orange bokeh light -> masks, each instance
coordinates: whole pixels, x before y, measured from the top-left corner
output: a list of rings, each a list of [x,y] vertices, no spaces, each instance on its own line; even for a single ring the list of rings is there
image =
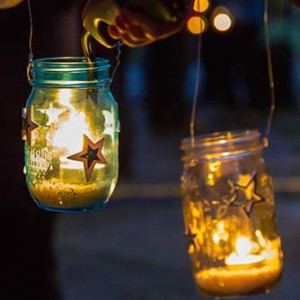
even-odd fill
[[[209,0],[196,0],[194,1],[193,10],[200,13],[206,12],[205,11],[209,8],[210,4]]]
[[[187,28],[191,33],[197,35],[195,34],[200,34],[204,32],[206,30],[207,26],[207,22],[203,17],[199,16],[192,16],[187,22]]]

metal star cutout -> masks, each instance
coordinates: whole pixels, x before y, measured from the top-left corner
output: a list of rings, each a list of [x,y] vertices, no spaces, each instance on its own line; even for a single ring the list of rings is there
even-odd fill
[[[193,246],[195,248],[197,248],[196,245],[195,239],[197,235],[198,234],[193,233],[189,225],[187,231],[184,235],[187,240],[188,244],[188,247]]]
[[[82,161],[84,165],[84,170],[87,183],[90,179],[92,175],[94,168],[97,163],[102,164],[107,164],[107,162],[103,154],[102,155],[102,150],[104,143],[104,138],[101,139],[95,143],[94,143],[85,135],[83,135],[83,150],[80,152],[72,155],[68,157],[67,158],[71,160]]]
[[[263,197],[257,193],[257,176],[256,172],[253,172],[252,176],[250,178],[246,184],[247,185],[242,185],[238,183],[233,183],[229,181],[229,182],[232,186],[234,189],[235,195],[233,200],[231,204],[231,206],[242,207],[245,212],[250,219],[250,217],[252,212],[255,205],[264,201],[266,200]]]
[[[27,140],[28,145],[31,146],[31,140],[32,142],[31,135],[32,131],[39,127],[39,125],[33,122],[32,119],[32,114],[31,107],[27,108],[29,109],[23,109],[22,119],[23,123],[22,133],[23,139]]]

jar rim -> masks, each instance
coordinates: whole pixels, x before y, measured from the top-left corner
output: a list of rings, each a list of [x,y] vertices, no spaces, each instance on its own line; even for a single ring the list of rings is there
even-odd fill
[[[82,88],[89,86],[106,87],[110,82],[109,73],[110,65],[109,60],[104,58],[96,58],[91,62],[86,61],[85,57],[75,56],[63,56],[61,57],[47,57],[35,59],[32,64],[30,83],[35,86],[52,87],[75,87]]]
[[[260,138],[261,134],[258,130],[252,130],[247,129],[243,130],[226,131],[216,132],[195,136],[194,138],[190,137],[185,138],[182,140],[180,149],[186,151],[190,150],[193,148],[211,147],[216,146],[222,144],[222,145],[237,144],[242,143]]]
[[[205,160],[217,160],[221,159],[224,160],[242,157],[263,151],[263,146],[260,134],[257,130],[237,130],[233,131],[216,132],[209,134],[196,136],[193,140],[191,137],[183,139],[180,149],[184,151],[183,160],[188,160],[195,158]]]
[[[89,69],[97,67],[101,67],[105,69],[110,67],[110,64],[108,59],[102,58],[95,58],[95,60],[90,62],[86,61],[87,60],[83,57],[79,56],[64,56],[60,57],[46,57],[34,59],[33,64],[33,70],[37,67],[49,68],[55,72],[55,68],[58,68],[58,70],[61,70],[61,67],[74,70],[75,69]]]

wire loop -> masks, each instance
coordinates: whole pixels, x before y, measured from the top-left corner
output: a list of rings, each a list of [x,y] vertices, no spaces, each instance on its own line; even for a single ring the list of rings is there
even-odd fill
[[[265,43],[267,58],[268,77],[270,93],[270,106],[265,133],[262,139],[263,146],[266,148],[269,146],[269,137],[271,132],[273,119],[274,114],[276,105],[275,96],[275,85],[274,80],[272,58],[270,41],[269,32],[269,11],[268,7],[269,3],[268,0],[265,0],[264,5],[264,25],[265,39]],[[195,126],[196,114],[197,102],[199,95],[200,76],[201,56],[201,47],[202,41],[201,34],[199,34],[197,46],[197,52],[196,75],[196,79],[193,100],[191,117],[190,122],[190,129],[191,141],[193,148],[195,141]],[[200,21],[200,32],[202,32],[202,24]],[[201,3],[199,0],[199,7]]]

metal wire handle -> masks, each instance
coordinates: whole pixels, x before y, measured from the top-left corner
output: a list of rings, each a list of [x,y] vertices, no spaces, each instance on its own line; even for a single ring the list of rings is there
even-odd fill
[[[29,31],[29,44],[28,42],[29,50],[29,55],[27,69],[27,78],[29,82],[30,82],[32,78],[31,75],[31,71],[33,63],[33,52],[32,48],[33,32],[33,21],[31,5],[30,0],[27,0],[27,5],[28,9],[30,26]]]
[[[202,26],[203,26],[202,22],[200,22],[200,33],[198,37],[197,44],[197,52],[196,73],[196,80],[195,84],[194,91],[192,106],[192,110],[190,122],[190,131],[192,147],[194,147],[195,141],[195,127],[196,113],[197,105],[199,94],[200,77],[201,57],[202,36],[201,32],[203,32],[203,30]],[[199,1],[199,5],[200,7],[200,3]]]
[[[269,19],[268,8],[268,0],[265,0],[264,9],[264,19],[265,39],[267,55],[268,77],[269,78],[270,100],[270,107],[269,114],[267,122],[266,130],[265,134],[263,138],[263,145],[266,149],[269,145],[269,138],[271,131],[272,127],[272,123],[275,110],[276,103],[275,98],[275,87],[273,71],[272,57],[271,50],[269,34],[269,24],[268,17]]]
[[[263,145],[266,149],[269,145],[269,137],[271,132],[273,119],[274,114],[276,105],[275,96],[275,87],[273,71],[272,57],[271,50],[269,34],[269,10],[268,8],[269,4],[268,0],[265,0],[264,5],[264,21],[265,41],[267,56],[268,78],[269,82],[270,96],[270,107],[268,116],[267,121],[266,130],[263,139]],[[199,34],[197,46],[196,81],[195,85],[190,123],[190,131],[192,147],[194,147],[195,143],[195,124],[197,103],[199,94],[200,76],[201,54],[202,35]],[[202,22],[200,22],[200,32],[202,32]],[[199,6],[202,4],[199,0]]]

